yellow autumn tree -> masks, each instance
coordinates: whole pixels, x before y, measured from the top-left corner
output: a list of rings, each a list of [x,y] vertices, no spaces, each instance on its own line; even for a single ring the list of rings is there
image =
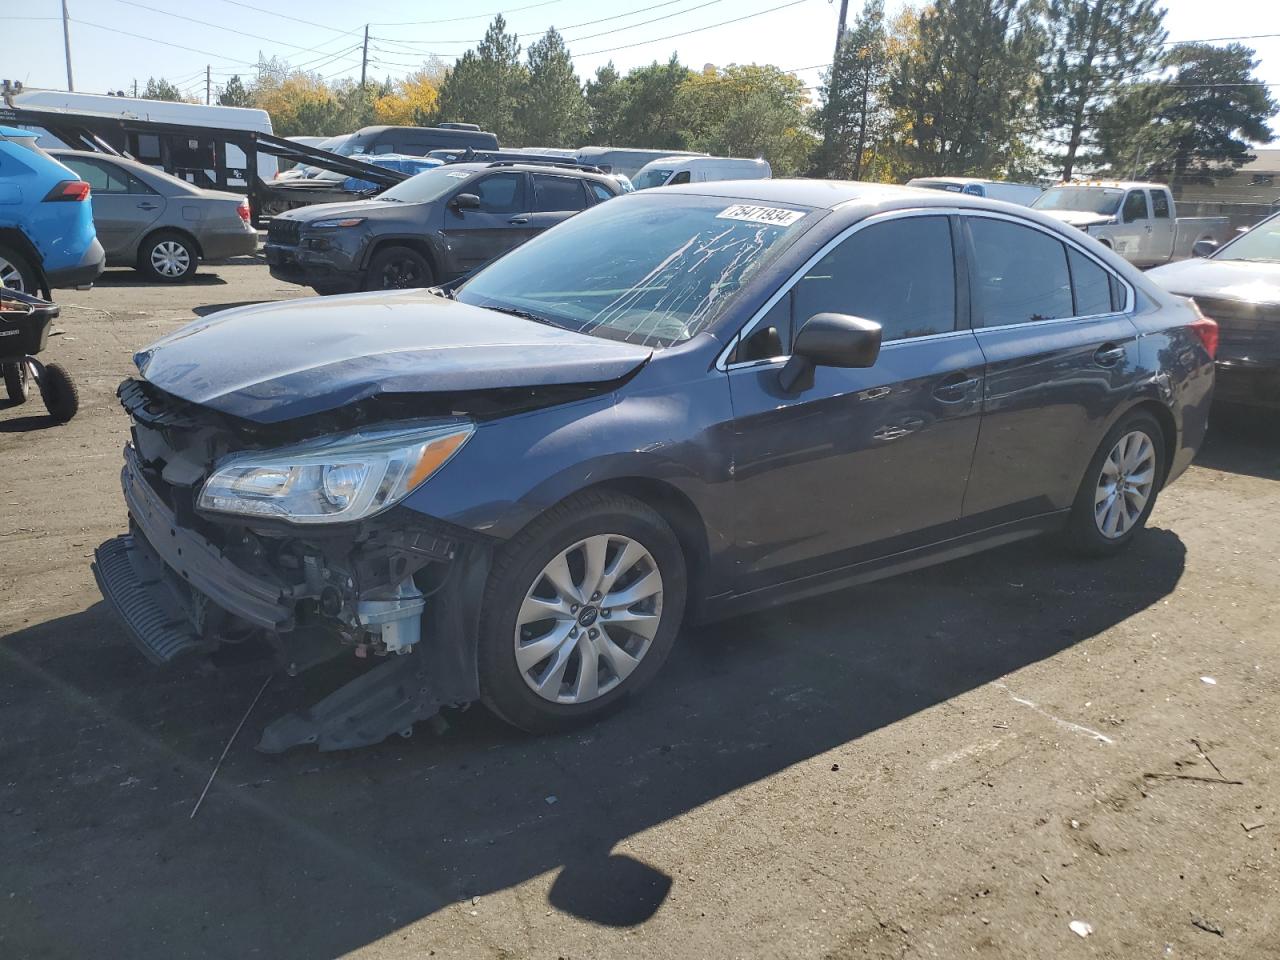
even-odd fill
[[[444,67],[431,63],[395,82],[392,92],[376,99],[374,106],[377,123],[406,126],[421,126],[430,124],[438,112],[439,104],[439,88],[443,79]]]

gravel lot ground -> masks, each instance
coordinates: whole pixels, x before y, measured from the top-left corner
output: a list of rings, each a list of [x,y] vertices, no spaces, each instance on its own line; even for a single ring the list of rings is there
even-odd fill
[[[654,691],[605,724],[569,738],[527,739],[475,709],[454,718],[451,729],[348,754],[257,755],[251,748],[262,722],[318,696],[326,677],[271,684],[195,820],[188,816],[221,749],[265,677],[264,663],[158,672],[133,651],[100,600],[88,565],[93,547],[125,526],[117,474],[128,425],[112,394],[137,347],[218,306],[297,295],[249,260],[203,270],[199,283],[173,288],[140,285],[131,272],[111,271],[92,292],[63,291],[64,312],[46,358],[65,361],[82,389],[82,413],[67,426],[51,426],[38,402],[0,412],[0,957],[330,957],[644,958],[1280,957],[1280,629],[1280,422],[1221,417],[1198,465],[1160,498],[1149,529],[1126,556],[1093,564],[1063,558],[1049,543],[1030,543],[684,635]],[[1093,927],[1083,940],[1068,925],[1076,919]]]

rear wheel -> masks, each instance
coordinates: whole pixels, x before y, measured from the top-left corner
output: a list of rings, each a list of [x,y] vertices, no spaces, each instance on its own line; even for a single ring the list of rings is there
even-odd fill
[[[38,276],[30,261],[22,254],[10,247],[0,245],[0,286],[24,293],[37,294],[39,285]]]
[[[190,277],[196,270],[198,258],[194,243],[187,237],[175,231],[160,231],[147,238],[139,248],[138,270],[149,278],[162,282],[180,282]]]
[[[78,410],[79,401],[77,388],[67,372],[60,364],[50,363],[45,365],[40,382],[40,388],[42,399],[50,416],[58,423],[64,423],[70,420]]]
[[[568,728],[603,715],[651,681],[675,642],[686,600],[686,568],[679,541],[664,519],[648,506],[627,496],[588,492],[553,509],[512,540],[499,554],[487,585],[481,614],[479,660],[481,691],[485,703],[510,724],[532,732],[549,732]]]
[[[24,403],[28,398],[30,391],[30,372],[29,365],[24,361],[3,363],[3,378],[9,400],[15,405]]]
[[[430,266],[424,257],[413,249],[402,246],[391,246],[378,251],[369,264],[364,286],[365,290],[411,289],[431,286],[435,282]]]
[[[1090,463],[1074,503],[1067,530],[1068,543],[1076,552],[1086,555],[1103,556],[1122,550],[1144,526],[1154,506],[1162,477],[1164,458],[1164,435],[1157,421],[1149,414],[1137,412],[1123,417],[1106,435]]]

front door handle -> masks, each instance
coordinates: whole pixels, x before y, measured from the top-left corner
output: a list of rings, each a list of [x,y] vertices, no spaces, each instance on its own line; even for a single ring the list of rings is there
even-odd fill
[[[508,224],[525,224],[529,222],[529,217],[514,217],[508,220]]]
[[[917,418],[908,418],[895,425],[885,425],[878,428],[871,434],[874,440],[884,442],[898,439],[914,433],[923,428],[925,424],[924,420]]]
[[[147,201],[137,203],[137,208],[144,210],[153,210],[158,209],[158,205]]]
[[[1095,362],[1100,366],[1105,367],[1113,367],[1125,358],[1126,351],[1123,346],[1108,343],[1099,348],[1094,355]]]
[[[956,403],[966,399],[971,389],[979,384],[980,380],[964,372],[960,372],[951,375],[936,386],[934,390],[934,397],[940,401],[948,403]]]

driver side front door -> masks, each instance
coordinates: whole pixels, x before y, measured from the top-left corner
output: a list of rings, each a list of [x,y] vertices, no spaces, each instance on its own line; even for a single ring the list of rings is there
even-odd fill
[[[455,209],[445,204],[443,234],[457,273],[465,273],[485,264],[506,252],[527,238],[525,217],[526,201],[526,174],[518,171],[502,171],[469,182],[458,192],[474,194],[480,198],[480,207],[475,209]]]

